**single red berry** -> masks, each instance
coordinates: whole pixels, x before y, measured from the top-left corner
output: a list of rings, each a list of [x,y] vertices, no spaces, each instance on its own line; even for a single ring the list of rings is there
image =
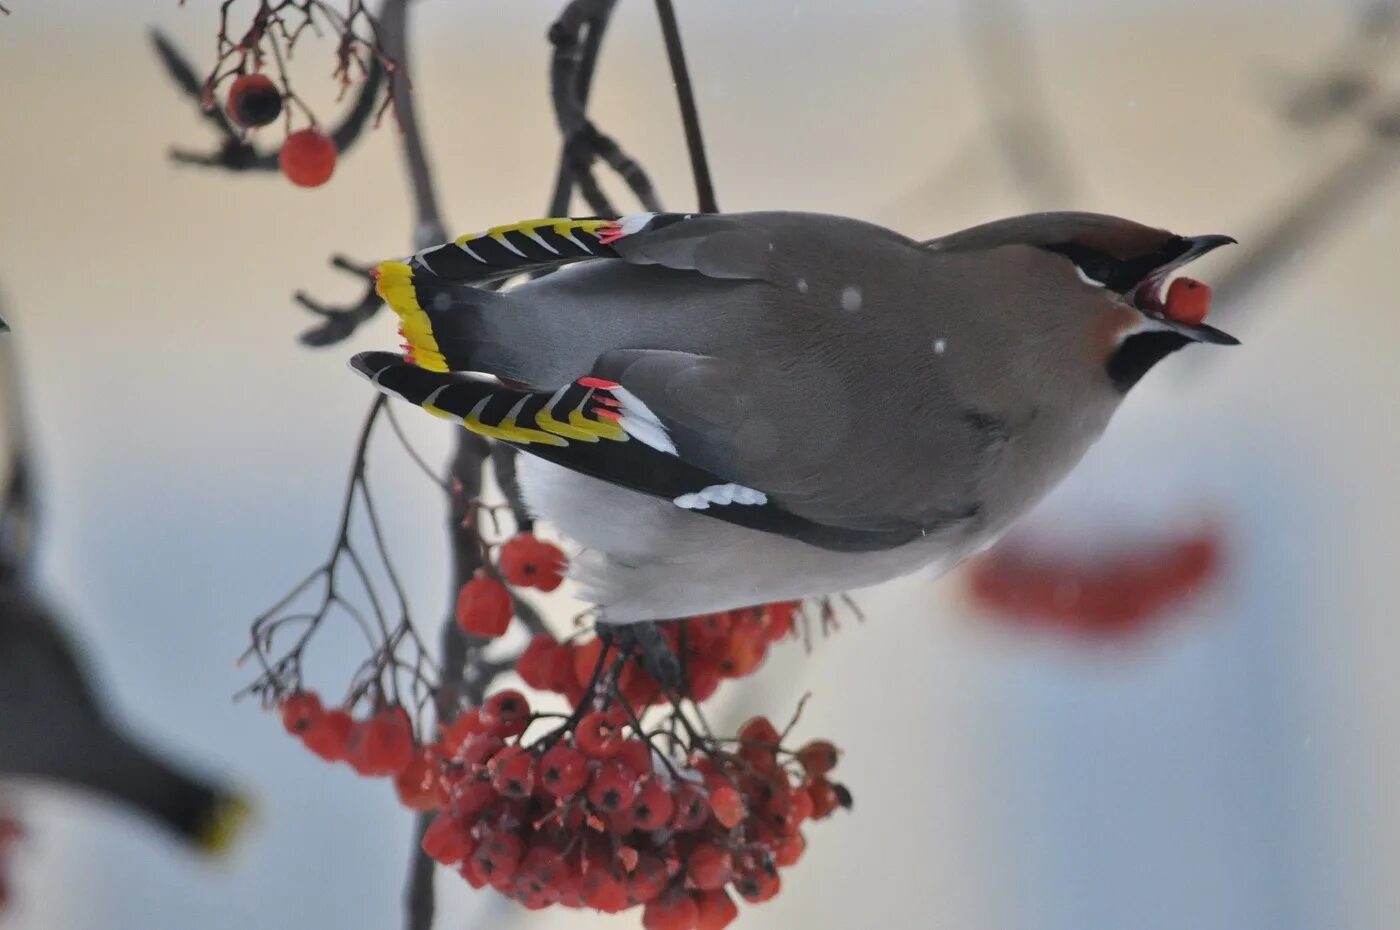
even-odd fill
[[[284,726],[289,733],[301,737],[324,712],[318,694],[310,691],[297,691],[282,699],[279,706]]]
[[[657,779],[653,778],[647,780],[639,792],[633,804],[632,811],[636,828],[650,832],[661,829],[670,823],[675,810],[675,805],[670,788]]]
[[[313,719],[301,735],[305,746],[323,759],[333,762],[345,760],[353,720],[346,710],[337,707],[326,711],[317,718]]]
[[[494,756],[488,765],[492,785],[500,795],[513,798],[525,798],[531,794],[534,784],[534,756],[529,750],[517,745],[505,747]]]
[[[548,633],[535,634],[516,662],[516,671],[528,686],[541,690],[552,691],[555,687],[558,656],[563,647]],[[570,676],[572,678],[572,661],[571,656],[569,660]]]
[[[1208,313],[1211,299],[1211,288],[1202,282],[1186,277],[1179,277],[1171,282],[1168,289],[1163,312],[1168,319],[1190,325],[1198,325],[1203,323]]]
[[[713,696],[722,681],[722,677],[716,665],[702,656],[696,656],[687,663],[686,672],[689,696],[695,703],[703,703]]]
[[[619,913],[631,905],[624,882],[603,867],[595,866],[584,873],[581,882],[581,892],[583,900],[590,908],[606,913]]]
[[[537,776],[540,784],[548,792],[558,798],[565,799],[572,797],[588,785],[589,777],[587,758],[573,747],[562,743],[552,747],[542,755],[537,767]]]
[[[608,761],[599,766],[590,779],[587,794],[589,802],[600,812],[611,813],[629,809],[637,796],[637,777],[629,770],[618,762]]]
[[[574,646],[571,651],[576,682],[581,686],[587,686],[592,679],[601,657],[603,647],[601,641],[595,638],[587,641],[581,645]]]
[[[686,875],[691,885],[698,889],[707,891],[720,889],[730,881],[734,873],[733,857],[728,850],[716,844],[707,842],[699,845],[692,850],[686,863]]]
[[[740,634],[736,632],[730,636],[717,656],[717,666],[722,677],[735,678],[747,676],[757,669],[766,655],[767,641],[760,636]]]
[[[459,747],[456,758],[464,765],[469,767],[485,765],[500,751],[504,748],[504,742],[501,737],[489,732],[480,733],[470,737]]]
[[[775,643],[792,634],[795,628],[795,616],[801,605],[801,601],[789,601],[776,603],[767,605],[764,612],[766,625],[765,634],[770,643]]]
[[[490,877],[477,860],[474,855],[469,855],[462,863],[459,873],[473,889],[479,890],[485,888],[490,881]]]
[[[775,869],[770,869],[759,866],[745,871],[734,880],[735,890],[751,903],[760,903],[769,900],[778,894],[781,889],[781,881]]]
[[[242,74],[232,82],[227,96],[226,111],[231,120],[238,126],[246,128],[263,126],[272,123],[282,112],[283,96],[272,80],[262,73]]]
[[[628,875],[626,886],[629,901],[635,904],[645,904],[655,899],[663,891],[670,879],[665,863],[660,857],[649,853],[640,854],[635,866]]]
[[[618,752],[614,758],[638,777],[649,775],[653,772],[651,747],[645,740],[638,738],[632,738],[624,741]]]
[[[415,750],[412,727],[405,710],[401,707],[391,707],[378,712],[366,720],[355,722],[352,726],[346,750],[346,759],[359,774],[370,776],[396,775],[413,761]]]
[[[695,930],[698,919],[698,908],[690,893],[679,887],[668,890],[646,905],[643,911],[642,922],[644,930]]]
[[[505,738],[518,735],[524,731],[530,719],[531,708],[527,698],[520,691],[509,689],[492,694],[481,706],[480,720],[497,735]]]
[[[696,930],[725,930],[738,916],[738,907],[726,891],[718,889],[705,892],[696,897],[697,911],[697,919]]]
[[[482,721],[480,708],[472,708],[460,714],[449,724],[442,731],[441,741],[445,750],[450,754],[456,751],[471,737],[478,734],[490,732],[491,728]]]
[[[501,830],[490,833],[484,837],[472,856],[480,870],[494,886],[501,887],[510,882],[524,854],[524,845],[519,837],[513,832]]]
[[[489,780],[474,779],[464,783],[452,794],[451,809],[460,816],[467,818],[473,818],[499,800],[500,796]]]
[[[317,187],[329,180],[333,173],[337,158],[337,150],[335,144],[329,137],[315,129],[305,129],[289,134],[279,153],[279,164],[281,172],[295,185],[305,187]]]
[[[800,832],[794,832],[779,839],[773,850],[774,862],[777,867],[788,867],[797,863],[806,849],[806,840]]]
[[[678,832],[689,832],[699,829],[709,817],[710,811],[708,794],[702,786],[683,780],[675,785],[673,791],[674,812],[672,822],[672,829]]]
[[[742,795],[732,785],[722,784],[709,792],[709,805],[717,822],[727,829],[731,829],[743,821],[747,813]]]
[[[458,816],[448,813],[440,813],[432,822],[424,833],[421,845],[425,853],[437,862],[450,866],[459,864],[471,854],[472,844],[466,826]]]
[[[835,768],[839,760],[839,750],[831,743],[824,740],[816,740],[806,744],[797,752],[797,758],[809,776],[823,776]]]
[[[395,777],[396,790],[402,804],[412,810],[423,812],[437,809],[440,805],[436,772],[436,759],[425,749],[415,754],[414,760]]]
[[[541,845],[532,847],[521,861],[514,875],[517,890],[546,904],[557,902],[570,877],[570,871],[562,855],[557,850]]]
[[[767,717],[759,716],[746,721],[740,728],[737,735],[741,742],[746,744],[753,743],[765,748],[777,747],[781,739],[781,735],[775,726]]]
[[[498,554],[498,568],[507,582],[518,587],[532,587],[546,592],[555,590],[562,582],[566,561],[565,555],[559,548],[528,533],[521,533],[513,537],[502,545]]]
[[[820,820],[830,816],[841,804],[838,794],[834,786],[823,777],[809,779],[804,788],[812,800],[812,818]]]
[[[498,581],[479,573],[460,589],[456,605],[456,621],[459,628],[465,633],[485,638],[495,638],[503,635],[509,625],[514,610],[509,591]]]
[[[580,721],[575,732],[575,741],[578,749],[588,757],[596,759],[610,759],[616,756],[621,750],[625,740],[624,733],[613,715],[605,711],[594,711],[584,716]]]

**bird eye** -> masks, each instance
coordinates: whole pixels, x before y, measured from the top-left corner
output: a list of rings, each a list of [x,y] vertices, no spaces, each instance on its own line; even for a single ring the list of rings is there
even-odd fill
[[[1080,279],[1090,286],[1101,288],[1109,287],[1114,281],[1119,269],[1119,263],[1109,255],[1088,247],[1074,243],[1065,243],[1045,247],[1050,251],[1062,255],[1072,263]]]

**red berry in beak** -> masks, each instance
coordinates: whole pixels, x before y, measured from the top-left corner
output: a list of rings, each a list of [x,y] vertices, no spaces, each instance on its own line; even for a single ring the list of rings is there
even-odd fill
[[[1209,286],[1197,280],[1186,277],[1179,277],[1171,282],[1168,290],[1163,313],[1167,318],[1176,322],[1191,325],[1200,325],[1205,319],[1209,309],[1212,291]]]

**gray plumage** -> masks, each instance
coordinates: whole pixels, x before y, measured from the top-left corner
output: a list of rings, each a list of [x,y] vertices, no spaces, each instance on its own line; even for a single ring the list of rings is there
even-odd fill
[[[147,816],[188,843],[206,852],[218,852],[236,837],[248,806],[229,789],[189,773],[129,734],[124,726],[115,721],[49,603],[32,585],[34,497],[12,337],[0,341],[0,375],[4,391],[0,410],[2,437],[8,447],[0,463],[4,494],[0,507],[0,780],[17,779],[74,787],[108,798]]]
[[[1087,214],[1041,214],[1001,221],[924,243],[860,221],[815,214],[757,213],[709,216],[644,215],[623,219],[573,252],[541,224],[505,227],[416,255],[404,271],[383,265],[381,289],[400,313],[419,365],[490,374],[548,392],[585,376],[620,383],[622,421],[656,420],[673,449],[610,471],[596,450],[544,450],[550,460],[523,460],[520,482],[530,507],[582,548],[571,569],[610,623],[669,618],[867,586],[930,565],[943,569],[991,542],[1070,470],[1104,429],[1128,386],[1159,358],[1191,340],[1232,341],[1214,329],[1164,319],[1157,291],[1168,271],[1226,240],[1222,237],[1184,238],[1116,218]],[[684,465],[738,486],[751,502],[717,500],[696,512],[694,494],[666,497],[653,473]],[[382,387],[419,402],[443,396],[428,389],[455,380],[396,379],[378,357],[356,365]],[[583,261],[501,293],[476,287],[513,271],[568,260]],[[775,517],[771,532],[754,516],[757,497]],[[486,421],[492,404],[482,399],[479,420]]]

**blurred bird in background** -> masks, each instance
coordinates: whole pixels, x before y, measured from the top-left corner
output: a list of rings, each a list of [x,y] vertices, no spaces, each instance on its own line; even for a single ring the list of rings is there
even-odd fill
[[[29,781],[75,787],[116,802],[146,816],[201,853],[217,853],[227,848],[239,833],[249,811],[247,803],[228,787],[196,776],[144,744],[111,716],[108,701],[101,696],[80,656],[81,649],[61,627],[56,611],[34,585],[35,496],[14,336],[0,337],[0,441],[5,444],[0,456],[0,632],[0,783]]]

